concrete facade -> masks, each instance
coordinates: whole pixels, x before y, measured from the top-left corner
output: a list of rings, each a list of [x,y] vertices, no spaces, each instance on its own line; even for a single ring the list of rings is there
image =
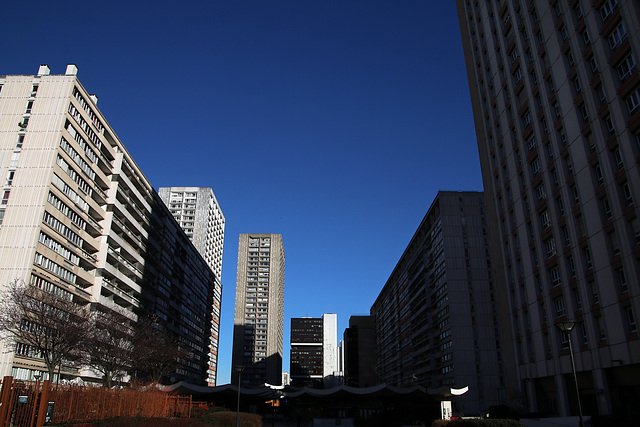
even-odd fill
[[[426,387],[431,394],[446,393],[452,388],[458,389],[468,386],[469,392],[452,399],[459,410],[466,415],[478,414],[503,400],[500,390],[504,385],[497,313],[496,288],[493,279],[483,197],[482,192],[446,192],[440,191],[425,216],[372,307],[371,316],[375,319],[376,341],[376,382],[391,385],[420,385]]]
[[[158,194],[181,227],[217,277],[221,277],[225,224],[225,218],[212,189],[208,187],[159,187]]]
[[[568,320],[577,324],[571,333],[582,406],[588,415],[615,415],[636,420],[640,418],[636,403],[640,398],[640,346],[637,323],[640,308],[640,224],[638,220],[640,197],[640,76],[636,65],[640,51],[640,4],[633,0],[476,1],[458,0],[457,4],[475,120],[500,301],[502,324],[512,326],[503,338],[509,370],[509,404],[529,412],[566,416],[578,414],[578,395],[574,387],[567,335],[555,325]]]
[[[76,77],[77,67],[69,64],[65,75],[50,75],[49,67],[42,64],[37,75],[0,76],[0,171],[2,190],[0,209],[0,293],[11,281],[19,280],[102,310],[116,309],[134,322],[140,315],[155,314],[195,356],[189,360],[183,360],[171,379],[203,384],[208,370],[217,363],[217,343],[210,342],[213,295],[221,295],[219,281],[183,233],[97,107],[97,98],[86,91]],[[15,353],[7,348],[0,348],[0,374],[29,380],[43,371],[43,362],[24,346],[18,346]],[[63,374],[78,375],[77,371],[62,370]]]
[[[236,367],[242,366],[244,370],[242,374],[242,384],[261,385],[265,383],[279,385],[282,379],[284,300],[285,256],[282,234],[240,234],[239,238],[234,327],[232,366],[232,383],[237,385],[238,377]]]
[[[291,346],[290,359],[292,384],[302,386],[306,385],[317,388],[330,388],[339,384],[341,380],[341,374],[338,362],[337,329],[337,313],[326,313],[320,318],[314,318],[308,317],[291,319]]]
[[[222,284],[220,283],[224,242],[225,220],[223,213],[211,188],[207,187],[161,187],[158,191],[159,196],[183,231],[207,263],[210,268],[214,273],[217,280],[215,290],[222,290]],[[215,349],[215,359],[217,362],[217,351],[219,339],[219,323],[221,307],[221,295],[216,294],[213,303],[212,324],[213,328],[210,346],[213,353]],[[209,386],[216,386],[217,364],[210,363],[207,382]]]

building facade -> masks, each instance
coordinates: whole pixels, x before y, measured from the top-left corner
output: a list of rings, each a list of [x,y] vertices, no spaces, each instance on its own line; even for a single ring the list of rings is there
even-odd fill
[[[636,402],[640,399],[640,346],[637,323],[640,308],[640,223],[638,219],[640,196],[640,77],[636,65],[640,51],[640,3],[633,0],[476,1],[458,0],[457,4],[474,114],[495,261],[503,324],[512,326],[504,338],[510,370],[510,404],[531,412],[577,416],[578,401],[572,375],[568,336],[555,326],[568,320],[577,324],[571,333],[580,399],[586,415],[611,414],[639,418]]]
[[[67,67],[65,75],[50,75],[49,67],[42,64],[37,75],[0,76],[0,172],[3,197],[0,206],[0,292],[12,281],[18,280],[99,310],[116,310],[133,321],[144,315],[156,315],[164,327],[175,334],[193,356],[188,360],[180,360],[178,369],[167,380],[204,384],[208,369],[218,361],[209,350],[218,345],[210,339],[213,300],[220,301],[221,291],[218,280],[178,226],[97,107],[97,98],[86,91],[77,78],[77,69],[73,64]],[[47,370],[31,348],[19,344],[14,349],[0,348],[0,374],[29,380]],[[77,371],[62,370],[63,374],[78,375]]]
[[[333,313],[326,313],[320,318],[314,318],[308,317],[291,319],[291,344],[290,359],[291,381],[293,386],[307,386],[317,388],[329,388],[339,384],[340,380],[339,376],[337,336],[337,315]]]
[[[483,194],[479,192],[444,192],[440,191],[435,199],[371,309],[371,316],[375,318],[376,340],[376,374],[378,383],[393,385],[422,385],[433,394],[469,387],[469,391],[453,401],[465,415],[477,414],[500,402],[503,398],[500,392],[504,385],[502,370],[502,357],[496,313],[495,286],[491,272],[490,249],[484,212]]]
[[[240,234],[239,240],[234,325],[233,353],[232,358],[232,384],[238,384],[238,367],[242,367],[242,383],[249,385],[262,385],[266,383],[278,386],[282,379],[284,300],[285,254],[281,234]]]
[[[223,288],[220,282],[221,274],[224,242],[225,220],[223,213],[211,188],[207,187],[162,187],[157,191],[160,197],[184,232],[207,263],[218,281],[216,288]],[[214,298],[212,310],[212,336],[210,348],[212,361],[217,361],[217,354],[219,338],[220,303],[222,299]],[[209,386],[216,386],[217,363],[210,363],[207,382]]]
[[[158,191],[159,196],[168,208],[180,226],[210,267],[217,277],[221,277],[225,224],[225,218],[212,189],[208,187],[160,187]]]
[[[376,332],[375,331],[375,318],[372,316],[351,316],[349,320],[349,327],[345,329],[342,349],[342,353],[344,376],[344,384],[353,387],[369,387],[377,385],[375,366]]]
[[[305,317],[303,318],[291,318],[291,325],[290,377],[292,386],[306,386],[316,388],[322,388],[324,374],[323,341],[323,318],[318,318]]]

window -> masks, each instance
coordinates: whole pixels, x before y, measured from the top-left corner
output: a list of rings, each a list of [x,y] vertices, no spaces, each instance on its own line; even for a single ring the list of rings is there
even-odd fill
[[[614,50],[621,45],[622,41],[624,41],[627,37],[627,33],[622,22],[612,32],[608,39],[611,50]]]
[[[544,242],[546,253],[547,258],[548,258],[556,254],[556,249],[555,242],[553,238],[550,238],[544,241]]]
[[[526,113],[522,115],[522,122],[524,127],[526,127],[531,124],[531,116],[529,111],[526,112]]]
[[[576,93],[580,93],[582,91],[580,81],[578,78],[575,78],[573,81],[573,83]]]
[[[628,293],[629,290],[628,285],[627,279],[623,268],[621,268],[617,271],[618,273],[618,277],[620,285],[621,292],[624,293]]]
[[[570,277],[574,277],[576,276],[576,272],[575,263],[573,257],[570,257],[568,260],[569,269]],[[581,306],[579,297],[579,293],[576,291],[577,296],[576,297],[577,303],[577,308],[581,310]]]
[[[605,184],[604,183],[604,178],[602,172],[601,166],[599,164],[594,168],[597,181],[599,185]]]
[[[580,199],[577,187],[575,185],[571,187],[571,188],[574,199],[575,204],[579,204],[580,203]]]
[[[544,185],[544,182],[537,187],[536,188],[536,192],[537,200],[540,201],[546,198],[546,193]]]
[[[633,53],[629,54],[617,68],[617,72],[621,83],[628,79],[633,73],[637,68],[636,62]]]
[[[580,110],[584,124],[589,122],[589,118],[588,111],[585,105],[583,104],[580,108]]]
[[[590,43],[590,38],[587,29],[585,29],[582,34],[583,41],[585,45],[589,45]]]
[[[560,273],[558,267],[553,267],[549,272],[551,280],[552,286],[553,287],[557,286],[561,284],[561,280]]]
[[[604,3],[604,4],[600,9],[600,13],[603,23],[611,16],[617,5],[617,0],[609,0]]]
[[[613,152],[613,154],[616,166],[618,170],[621,170],[624,166],[624,164],[621,153],[618,147]]]
[[[540,167],[540,163],[539,158],[537,158],[533,160],[530,165],[533,176],[535,176],[539,174],[541,170]]]
[[[637,331],[637,324],[636,324],[632,308],[631,307],[627,307],[626,309],[627,317],[629,328],[630,333],[636,333]]]
[[[5,190],[3,194],[3,196],[1,202],[2,205],[6,205],[8,204],[8,200],[10,195],[10,190]]]
[[[612,117],[610,116],[612,115],[609,115],[604,119],[608,133],[609,136],[611,136],[615,135],[615,129]]]
[[[635,114],[640,106],[640,89],[636,89],[629,97],[626,102],[627,102],[627,106],[628,110],[631,115]]]
[[[514,63],[516,61],[519,56],[517,49],[514,48],[510,54],[511,62],[512,63]]]
[[[611,219],[612,217],[612,213],[610,204],[607,197],[604,197],[602,200],[603,208],[605,215],[607,219]]]
[[[5,185],[7,186],[11,186],[14,178],[15,176],[15,172],[14,170],[10,170],[8,173],[7,180]]]
[[[591,254],[589,249],[588,247],[584,249],[584,253],[585,259],[586,268],[589,269],[593,268],[593,266]]]
[[[550,221],[550,217],[548,211],[546,210],[541,213],[540,218],[541,224],[543,229],[545,229],[551,225]]]
[[[556,309],[556,315],[557,317],[561,317],[566,315],[566,309],[564,301],[565,300],[561,297],[554,300],[554,304]]]
[[[630,188],[628,182],[625,182],[622,186],[623,193],[627,206],[629,206],[633,204],[633,199]]]
[[[5,215],[6,210],[5,209],[1,209],[0,212],[0,224],[1,226]]]
[[[522,80],[523,76],[523,75],[521,70],[519,66],[514,73],[513,76],[514,84],[516,84],[520,82]]]

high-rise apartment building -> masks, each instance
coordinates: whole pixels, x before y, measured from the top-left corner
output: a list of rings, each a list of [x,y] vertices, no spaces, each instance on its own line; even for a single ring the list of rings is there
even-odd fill
[[[468,392],[454,399],[457,409],[468,415],[476,414],[504,400],[501,351],[496,313],[495,284],[492,277],[487,226],[484,211],[483,193],[479,192],[446,192],[440,191],[432,204],[372,307],[371,314],[375,319],[376,339],[376,374],[378,383],[393,385],[422,385],[432,394],[449,392],[451,388],[460,389],[468,386]],[[347,342],[347,359],[350,346]]]
[[[493,247],[503,324],[512,326],[504,340],[510,374],[510,405],[522,405],[525,411],[549,414],[578,415],[578,396],[573,380],[568,336],[556,326],[568,321],[576,323],[571,333],[581,407],[587,415],[612,414],[640,418],[636,402],[640,401],[640,343],[637,324],[640,313],[640,223],[638,218],[640,202],[640,75],[636,66],[640,53],[640,2],[633,0],[511,0],[491,1],[457,0],[457,4],[466,60]]]
[[[239,238],[232,363],[232,383],[237,385],[239,368],[243,369],[241,376],[243,384],[260,385],[267,383],[279,386],[282,378],[284,295],[285,255],[281,234],[240,234]]]
[[[292,385],[320,388],[324,387],[328,388],[338,384],[338,378],[337,315],[333,313],[326,313],[320,318],[303,317],[303,318],[291,318],[291,346],[290,357],[291,379]]]
[[[160,187],[158,193],[160,197],[184,232],[214,273],[217,281],[215,289],[221,292],[222,286],[220,282],[221,274],[224,241],[225,219],[212,189],[208,187]],[[219,327],[221,295],[216,295],[213,301],[212,314],[212,345],[209,349],[212,353],[211,358],[217,360],[217,349],[219,338]],[[208,375],[208,386],[216,386],[217,363],[211,365]]]
[[[12,281],[21,280],[42,290],[100,310],[116,310],[133,321],[144,315],[155,315],[166,329],[174,333],[193,356],[181,363],[168,380],[205,384],[208,370],[215,370],[217,345],[211,336],[218,324],[211,326],[213,300],[220,302],[221,292],[218,279],[181,230],[97,107],[97,98],[87,92],[76,77],[77,67],[69,64],[64,75],[50,75],[50,68],[42,64],[37,75],[0,76],[0,172],[2,191],[0,206],[0,293]],[[9,375],[22,379],[31,379],[47,370],[36,352],[20,342],[14,349],[0,348],[0,376]],[[62,366],[62,375],[80,374]]]
[[[224,216],[212,189],[208,187],[160,187],[158,191],[159,196],[168,208],[182,229],[208,264],[217,277],[221,277],[225,224]]]

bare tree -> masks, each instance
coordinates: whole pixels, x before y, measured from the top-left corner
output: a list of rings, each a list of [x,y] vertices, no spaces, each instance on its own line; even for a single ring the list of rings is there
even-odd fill
[[[134,338],[134,352],[136,356],[132,368],[136,372],[136,376],[149,379],[153,382],[160,383],[163,376],[175,370],[178,366],[178,359],[187,357],[188,352],[179,346],[178,341],[171,336],[164,330],[156,317],[148,317],[140,320],[135,327]]]
[[[104,387],[112,388],[113,381],[124,377],[132,365],[133,361],[138,355],[134,355],[133,336],[133,330],[127,317],[114,311],[103,312],[95,311],[92,317],[92,327],[84,348],[85,352],[85,363],[90,367],[103,375]]]
[[[0,304],[0,339],[4,339],[11,343],[22,355],[43,359],[51,380],[57,368],[64,362],[72,364],[78,363],[81,358],[81,349],[88,333],[89,319],[87,308],[78,304],[73,301],[73,295],[61,292],[54,294],[54,289],[45,290],[26,284],[20,280],[15,280],[8,287],[2,297]]]

